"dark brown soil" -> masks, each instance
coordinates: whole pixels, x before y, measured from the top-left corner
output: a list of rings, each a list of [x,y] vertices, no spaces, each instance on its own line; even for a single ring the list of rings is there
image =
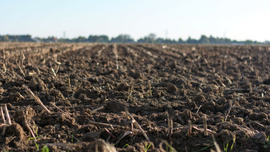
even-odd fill
[[[11,120],[11,124],[0,119],[0,146],[3,151],[39,151],[46,145],[50,151],[143,151],[160,151],[207,152],[211,150],[216,150],[214,139],[222,151],[226,151],[247,152],[269,152],[270,146],[270,103],[270,46],[257,46],[189,45],[111,44],[66,44],[56,43],[52,44],[24,43],[0,43],[0,103],[3,109],[6,104]],[[48,109],[48,112],[37,101],[38,97]],[[204,121],[206,121],[208,132],[204,131]],[[36,99],[30,94],[29,89],[35,94]],[[36,144],[32,135],[31,130],[36,137]]]

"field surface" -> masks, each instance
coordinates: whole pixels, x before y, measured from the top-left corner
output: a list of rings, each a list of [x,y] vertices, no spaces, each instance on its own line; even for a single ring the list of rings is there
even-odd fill
[[[269,152],[270,146],[270,104],[270,46],[175,45],[127,44],[75,44],[53,43],[0,43],[0,135],[0,146],[3,151],[40,151],[47,148],[51,151],[133,151],[152,152],[156,151],[203,152],[220,149],[222,151],[253,152]]]

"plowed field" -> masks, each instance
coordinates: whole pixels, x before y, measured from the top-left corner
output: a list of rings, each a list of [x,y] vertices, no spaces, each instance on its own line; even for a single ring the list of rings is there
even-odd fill
[[[207,152],[211,150],[231,151],[244,152],[270,151],[270,103],[270,46],[241,46],[209,45],[113,44],[75,44],[53,43],[0,43],[0,104],[2,108],[0,112],[0,146],[3,151],[40,151],[47,148],[51,151],[148,151]]]

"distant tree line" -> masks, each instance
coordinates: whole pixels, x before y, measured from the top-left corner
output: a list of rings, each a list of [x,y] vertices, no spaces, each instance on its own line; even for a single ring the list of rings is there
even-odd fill
[[[35,40],[33,40],[31,35],[0,35],[0,41],[3,42],[32,42]]]
[[[77,43],[156,43],[177,44],[270,44],[270,42],[269,41],[261,42],[249,40],[241,41],[232,40],[228,38],[222,38],[210,36],[208,37],[204,35],[201,35],[200,39],[195,39],[190,37],[186,40],[184,40],[180,38],[178,40],[167,38],[161,38],[156,36],[156,35],[152,33],[150,34],[137,40],[137,41],[133,39],[130,35],[126,34],[121,34],[116,37],[109,38],[107,35],[89,35],[88,37],[80,36],[79,37],[70,39],[71,38],[58,38],[51,36],[46,38],[42,38],[36,37],[34,38],[33,39],[31,35],[0,35],[0,42],[58,42]]]

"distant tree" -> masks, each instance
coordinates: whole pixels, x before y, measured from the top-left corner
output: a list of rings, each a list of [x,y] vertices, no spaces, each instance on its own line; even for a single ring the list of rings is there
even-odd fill
[[[264,44],[270,44],[270,41],[265,41]]]
[[[156,39],[157,36],[155,35],[157,34],[151,33],[148,35],[148,37],[151,43],[154,43]]]
[[[44,38],[43,37],[42,42],[58,42],[58,39],[57,38],[53,36],[48,36],[50,37]]]
[[[130,35],[126,34],[120,34],[120,35],[116,37],[111,39],[111,42],[114,43],[134,43],[134,39],[133,38],[132,39]]]
[[[208,38],[210,43],[213,44],[217,43],[216,42],[216,40],[211,34],[209,38]]]
[[[199,42],[195,39],[192,39],[190,36],[186,41],[186,43],[193,44],[197,44]]]
[[[87,41],[86,37],[80,36],[76,39],[76,42],[80,42],[80,43],[84,42],[88,42]]]
[[[186,42],[181,38],[179,38],[178,40],[179,41],[177,42],[181,44]]]
[[[30,42],[35,41],[33,40],[31,35],[19,35],[21,36],[17,36],[15,37],[16,41]]]
[[[230,44],[231,43],[231,39],[227,38],[224,38],[224,44]]]
[[[209,44],[210,42],[210,41],[205,35],[201,35],[201,37],[198,41],[199,43],[204,44]]]
[[[166,40],[162,38],[157,38],[156,41],[156,43],[165,43]]]
[[[160,43],[171,44],[175,44],[178,42],[173,39],[166,39],[160,38],[156,38],[155,41],[155,43]]]
[[[139,43],[152,43],[149,41],[151,40],[146,37],[143,38],[141,38],[136,41]]]
[[[98,38],[98,36],[94,35],[89,35],[88,40],[90,42],[97,42]]]
[[[243,43],[248,44],[252,44],[255,43],[251,40],[247,40]]]
[[[6,34],[3,38],[3,41],[7,42],[8,40],[9,42],[9,38]]]
[[[87,38],[88,42],[93,42],[104,43],[108,43],[109,41],[109,37],[105,35],[98,35],[100,36],[96,35],[89,35],[88,40]]]
[[[155,43],[156,39],[156,34],[152,33],[148,34],[150,35],[143,37],[145,38],[141,38],[136,42],[141,43]],[[161,40],[160,38],[159,41]]]
[[[97,41],[98,42],[106,43],[109,42],[109,37],[105,35],[100,35]]]

